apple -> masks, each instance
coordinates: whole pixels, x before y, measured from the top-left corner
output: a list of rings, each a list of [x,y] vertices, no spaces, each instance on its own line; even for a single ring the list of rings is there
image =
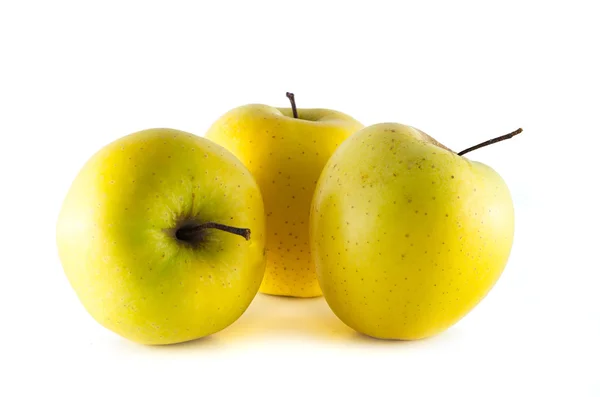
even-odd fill
[[[213,124],[205,136],[228,149],[242,161],[255,177],[263,195],[267,217],[267,263],[265,276],[259,291],[269,294],[302,297],[312,297],[321,295],[309,247],[309,225],[310,205],[316,184],[323,167],[336,148],[350,135],[363,127],[358,121],[341,112],[324,109],[296,109],[293,94],[288,93],[293,108],[279,108],[258,104],[252,104],[236,108],[226,113]]]
[[[199,338],[221,330],[234,322],[246,309],[258,291],[265,269],[265,215],[259,188],[249,171],[229,151],[206,139],[174,129],[150,129],[128,135],[109,144],[96,153],[82,168],[69,189],[58,218],[56,236],[59,255],[67,278],[85,308],[97,322],[127,339],[144,344],[171,344]]]
[[[350,327],[364,334],[378,338],[410,340],[424,338],[441,332],[457,322],[479,303],[498,280],[508,260],[513,241],[514,223],[513,204],[509,190],[500,175],[487,165],[461,157],[468,151],[517,134],[520,130],[459,153],[455,153],[418,129],[395,123],[383,123],[368,127],[354,134],[339,147],[325,167],[319,179],[311,209],[310,238],[318,279],[326,301],[338,317]]]

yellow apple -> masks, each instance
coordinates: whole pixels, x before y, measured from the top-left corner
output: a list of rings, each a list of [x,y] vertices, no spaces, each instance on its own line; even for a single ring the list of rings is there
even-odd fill
[[[222,145],[236,155],[253,174],[259,185],[263,196],[267,218],[267,267],[260,291],[269,294],[302,297],[311,297],[321,295],[310,252],[308,235],[310,206],[315,186],[323,167],[338,145],[354,132],[363,127],[360,123],[347,115],[336,111],[323,109],[295,109],[278,108],[257,104],[251,104],[233,109],[216,121],[205,136]],[[297,110],[297,118],[293,115]]]
[[[346,140],[333,155],[321,174],[312,205],[310,226],[312,250],[319,282],[328,304],[341,320],[359,332],[378,338],[412,340],[434,335],[453,325],[481,301],[501,275],[509,257],[513,240],[514,220],[513,205],[508,188],[498,173],[482,163],[471,161],[450,150],[419,130],[402,124],[385,123],[367,127]]]
[[[65,274],[85,308],[100,324],[126,338],[144,344],[168,344],[186,341],[217,332],[234,322],[246,309],[257,293],[265,269],[265,215],[259,188],[249,171],[230,152],[208,140],[185,132],[169,129],[153,129],[130,134],[104,147],[86,163],[75,179],[64,201],[57,224],[57,245]]]

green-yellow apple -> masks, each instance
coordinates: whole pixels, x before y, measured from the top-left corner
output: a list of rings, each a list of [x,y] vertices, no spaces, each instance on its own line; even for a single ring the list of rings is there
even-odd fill
[[[348,115],[336,111],[323,109],[296,109],[292,94],[288,94],[292,103],[292,108],[275,108],[270,106],[255,104],[239,107],[228,112],[215,122],[205,136],[222,145],[236,155],[253,174],[259,185],[263,196],[267,218],[267,267],[260,291],[269,294],[302,297],[311,297],[321,295],[310,252],[308,234],[308,223],[313,192],[319,176],[325,163],[341,142],[363,126]]]
[[[251,174],[235,156],[211,141],[185,132],[169,129],[150,129],[128,135],[104,147],[86,163],[75,179],[64,201],[57,224],[57,246],[66,276],[86,309],[100,324],[126,338],[144,344],[168,344],[186,341],[212,334],[230,325],[244,312],[258,291],[265,269],[265,215],[260,191]]]
[[[346,140],[332,156],[320,177],[311,208],[311,243],[318,279],[328,304],[341,320],[359,332],[378,338],[412,340],[434,335],[448,328],[471,310],[488,293],[500,276],[509,257],[513,240],[514,220],[513,205],[508,188],[498,173],[482,163],[471,161],[452,151],[418,129],[399,124],[385,123],[367,127]]]

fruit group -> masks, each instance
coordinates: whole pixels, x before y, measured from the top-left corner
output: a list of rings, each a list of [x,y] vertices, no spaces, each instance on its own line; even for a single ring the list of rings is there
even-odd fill
[[[357,331],[377,338],[394,339],[418,339],[436,334],[448,328],[469,312],[491,289],[502,273],[511,251],[514,227],[513,205],[509,191],[501,177],[488,166],[461,157],[419,130],[400,124],[385,123],[371,126],[358,132],[344,142],[331,158],[324,169],[315,192],[311,215],[311,243],[318,279],[328,304],[339,318]]]
[[[213,124],[206,137],[222,145],[236,155],[253,174],[261,189],[267,215],[267,267],[260,291],[269,294],[308,297],[321,295],[309,247],[308,226],[311,201],[316,183],[324,165],[335,150],[349,135],[363,127],[360,123],[343,113],[322,109],[297,109],[298,118],[293,117],[293,110],[262,105],[248,105],[231,110]]]
[[[256,294],[264,273],[265,223],[263,204],[258,186],[249,172],[231,153],[206,139],[180,131],[168,129],[152,129],[131,134],[104,147],[87,162],[74,181],[64,201],[57,224],[57,241],[60,257],[66,276],[86,309],[100,324],[128,339],[145,344],[169,344],[195,339],[218,331],[233,323],[246,309]],[[244,229],[219,230],[221,226],[239,227]],[[250,240],[245,240],[246,229],[250,230]]]

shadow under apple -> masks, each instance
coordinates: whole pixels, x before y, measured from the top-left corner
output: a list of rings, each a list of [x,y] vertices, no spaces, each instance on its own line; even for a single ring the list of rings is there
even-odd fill
[[[211,349],[216,346],[222,346],[240,342],[260,339],[269,340],[281,338],[288,339],[322,341],[373,347],[381,346],[385,348],[394,345],[414,346],[423,343],[424,340],[413,341],[383,340],[370,337],[357,332],[352,329],[339,320],[331,310],[323,297],[313,298],[297,298],[267,295],[259,293],[245,313],[233,324],[227,328],[215,334],[197,340],[170,346],[177,348],[187,348],[191,346]]]
[[[350,339],[358,334],[337,318],[328,306],[324,298],[297,298],[267,295],[259,293],[242,317],[229,327],[215,335],[218,340],[230,341],[239,339],[284,337],[315,338],[330,340],[335,339]]]
[[[455,333],[446,331],[444,335],[415,341],[383,340],[367,336],[353,330],[336,317],[327,304],[323,297],[313,298],[297,298],[267,295],[259,293],[246,311],[235,323],[218,333],[194,340],[173,345],[151,346],[155,348],[172,350],[205,349],[210,350],[219,349],[239,343],[244,343],[254,340],[292,339],[299,340],[313,340],[321,342],[331,342],[380,349],[387,349],[392,345],[396,346],[401,345],[405,348],[413,347],[434,339],[439,343]]]

